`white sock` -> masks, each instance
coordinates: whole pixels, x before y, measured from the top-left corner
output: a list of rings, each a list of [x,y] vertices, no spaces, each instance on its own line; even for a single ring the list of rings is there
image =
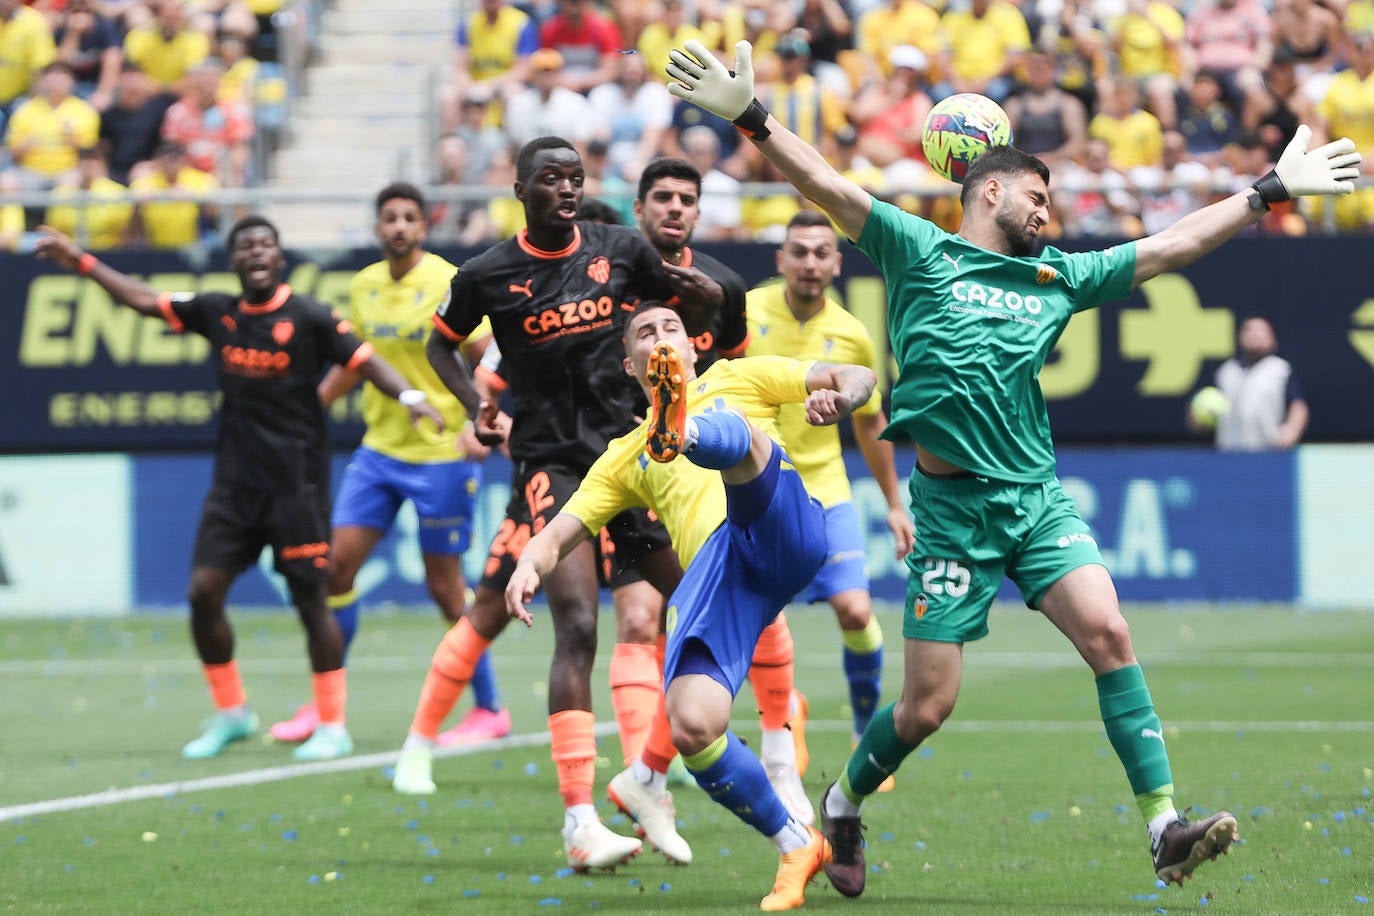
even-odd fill
[[[693,448],[699,439],[699,433],[697,425],[693,417],[689,416],[685,420],[683,436],[683,446],[681,451],[684,455]]]
[[[592,822],[599,822],[600,818],[593,804],[578,804],[570,806],[565,809],[565,822],[564,829],[565,833],[570,833],[585,823]]]
[[[1157,845],[1164,831],[1170,824],[1180,818],[1175,809],[1172,808],[1154,817],[1147,826],[1148,833],[1152,847]]]
[[[238,705],[218,710],[218,713],[227,717],[235,719],[241,719],[246,718],[249,714],[249,707],[245,704]]]
[[[344,723],[341,722],[337,723],[321,723],[316,726],[315,733],[342,735],[346,734],[346,729]]]
[[[795,765],[796,761],[794,740],[791,731],[785,729],[766,729],[761,732],[760,758],[771,764],[786,764]]]
[[[658,774],[640,759],[636,759],[630,764],[630,772],[637,782],[656,792],[666,791],[667,781],[667,774]]]
[[[425,737],[413,731],[409,732],[403,744],[402,750],[412,750],[418,748],[432,751],[437,745],[436,739]]]
[[[828,789],[823,798],[822,805],[824,812],[832,817],[857,817],[860,813],[860,807],[851,802],[836,782]]]
[[[793,817],[789,816],[788,820],[781,830],[770,838],[774,843],[780,854],[785,854],[805,847],[810,841],[810,833],[806,827]]]

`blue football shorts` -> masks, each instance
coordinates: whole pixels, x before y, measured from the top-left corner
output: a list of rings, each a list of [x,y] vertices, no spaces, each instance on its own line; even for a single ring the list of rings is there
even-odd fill
[[[442,555],[462,554],[470,544],[477,492],[481,481],[481,466],[475,462],[459,461],[413,465],[361,446],[353,454],[346,468],[331,519],[333,528],[364,527],[384,531],[389,530],[402,503],[409,500],[414,504],[419,521],[419,543],[422,553]]]

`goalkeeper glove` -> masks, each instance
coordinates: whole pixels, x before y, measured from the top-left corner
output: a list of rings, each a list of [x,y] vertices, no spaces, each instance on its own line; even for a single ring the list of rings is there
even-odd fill
[[[731,122],[747,136],[755,140],[765,140],[771,132],[765,127],[769,113],[754,96],[754,78],[752,62],[752,46],[747,40],[736,43],[736,63],[734,71],[730,71],[701,43],[694,39],[686,42],[683,49],[671,49],[666,72],[675,81],[668,84],[671,93]]]
[[[1359,177],[1361,157],[1350,138],[1340,138],[1308,152],[1307,146],[1311,138],[1311,129],[1306,125],[1300,125],[1281,155],[1274,169],[1257,181],[1253,186],[1266,208],[1271,204],[1302,196],[1348,194],[1353,192],[1355,180]]]

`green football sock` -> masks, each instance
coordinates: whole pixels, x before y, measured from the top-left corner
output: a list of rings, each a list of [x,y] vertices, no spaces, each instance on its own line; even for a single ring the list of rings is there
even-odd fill
[[[894,703],[886,706],[875,713],[849,760],[840,780],[840,788],[851,802],[859,805],[865,797],[875,792],[885,779],[899,768],[903,760],[915,750],[916,745],[910,745],[901,740],[896,732],[893,717]]]
[[[1133,664],[1100,676],[1096,680],[1100,709],[1108,737],[1124,767],[1141,812],[1148,823],[1154,816],[1173,808],[1172,776],[1160,720],[1156,713],[1140,665]]]

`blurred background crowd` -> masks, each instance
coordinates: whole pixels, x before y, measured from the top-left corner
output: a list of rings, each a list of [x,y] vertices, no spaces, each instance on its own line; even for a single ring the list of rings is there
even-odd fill
[[[1047,160],[1054,176],[1054,235],[1129,237],[1150,233],[1266,172],[1300,122],[1313,125],[1318,140],[1347,135],[1374,160],[1374,0],[949,0],[608,0],[471,0],[459,10],[450,71],[430,89],[421,117],[433,120],[433,188],[491,188],[490,195],[436,195],[431,238],[478,246],[521,229],[522,209],[509,195],[518,145],[540,134],[559,133],[580,147],[588,172],[587,190],[628,221],[640,171],[656,155],[684,156],[705,175],[697,240],[775,240],[803,202],[776,183],[780,177],[730,125],[670,96],[662,76],[669,49],[695,38],[730,62],[739,39],[754,43],[759,98],[775,115],[873,193],[952,228],[959,216],[953,186],[931,173],[921,154],[920,131],[931,104],[954,92],[983,92],[1008,109],[1018,146]],[[72,194],[113,194],[121,202],[85,209],[80,230],[92,248],[138,244],[179,248],[203,238],[216,222],[205,189],[251,186],[270,176],[277,139],[291,127],[273,20],[282,0],[0,0],[0,104],[5,138],[0,191],[51,191],[48,207],[9,205],[0,210],[0,247],[15,246],[39,219],[73,230]],[[1322,209],[1320,203],[1278,206],[1256,230],[1265,233],[1356,232],[1374,228],[1374,187]],[[162,193],[157,201],[130,200],[126,190]],[[169,189],[185,189],[187,200],[167,200]]]

